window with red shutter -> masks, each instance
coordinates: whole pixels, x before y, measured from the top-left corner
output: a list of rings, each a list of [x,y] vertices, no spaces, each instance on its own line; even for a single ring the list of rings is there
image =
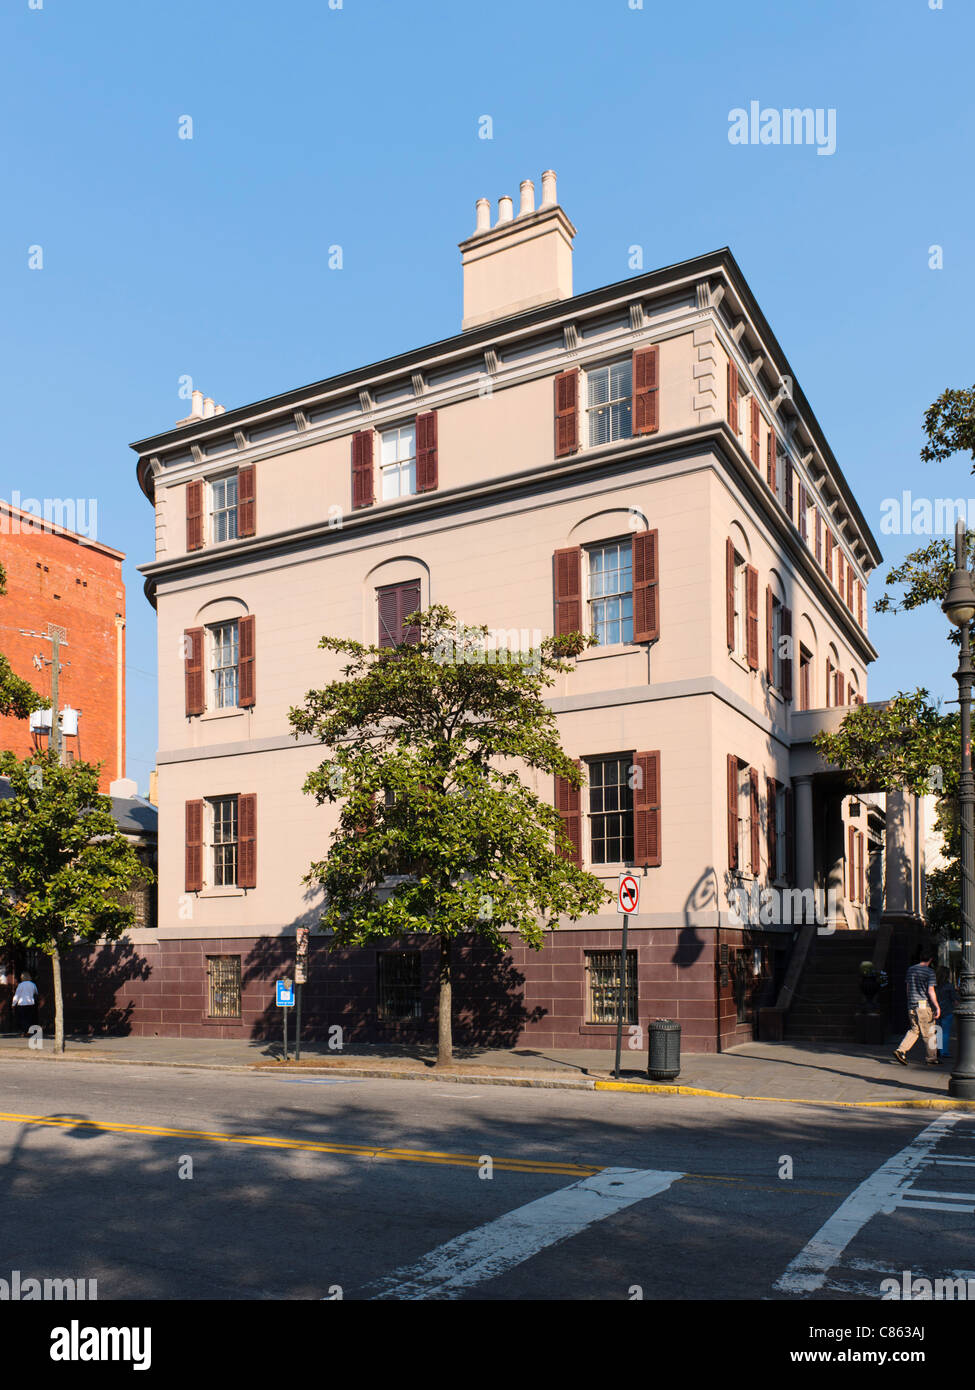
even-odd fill
[[[637,771],[634,812],[634,864],[645,866],[658,866],[662,863],[661,850],[661,806],[660,751],[639,752],[634,756]]]
[[[636,350],[633,354],[632,364],[633,384],[633,430],[635,436],[655,432],[659,429],[659,350],[655,345],[649,348]]]
[[[776,678],[774,639],[775,616],[774,611],[774,598],[771,586],[766,586],[766,662],[767,678],[770,686],[776,686]]]
[[[757,670],[759,665],[758,610],[758,572],[753,566],[746,566],[746,593],[747,615],[746,652],[748,667],[753,670]]]
[[[727,416],[729,425],[735,435],[739,433],[739,411],[738,407],[739,391],[738,369],[735,363],[729,360],[727,367]]]
[[[792,610],[783,605],[781,617],[782,636],[785,640],[783,644],[786,653],[781,658],[782,693],[784,701],[788,702],[793,699],[793,651],[792,628]]]
[[[777,830],[778,786],[776,780],[766,776],[767,833],[768,882],[773,883],[778,876],[778,851]]]
[[[555,455],[560,458],[578,451],[578,386],[579,374],[578,369],[572,369],[557,375],[554,380],[555,416]]]
[[[832,582],[833,576],[833,554],[835,546],[835,538],[831,530],[827,528],[825,540],[826,541],[825,558],[825,570],[827,578]]]
[[[738,807],[739,797],[739,759],[734,755],[727,755],[727,839],[729,870],[736,870],[740,867],[738,851],[739,837],[739,811]]]
[[[238,799],[238,887],[255,888],[257,860],[256,849],[256,794],[239,794]]]
[[[817,562],[822,563],[823,555],[823,547],[822,516],[817,506],[815,514],[815,553]]]
[[[192,551],[203,547],[204,542],[203,521],[203,503],[204,486],[202,481],[192,481],[186,484],[186,550]]]
[[[352,436],[352,507],[356,508],[373,505],[374,501],[373,436],[372,429],[358,432]]]
[[[562,822],[562,827],[569,844],[569,849],[560,844],[560,851],[566,859],[581,867],[582,861],[581,792],[566,779],[555,776],[555,806]],[[581,769],[581,760],[574,760],[577,767]]]
[[[751,403],[751,457],[756,469],[760,469],[761,464],[760,451],[760,412],[757,400],[752,396]]]
[[[255,617],[251,615],[240,619],[238,623],[239,703],[240,707],[252,707],[255,703],[256,694],[255,677]]]
[[[421,609],[421,582],[417,579],[377,588],[379,644],[380,649],[415,643],[419,640],[419,629],[415,626],[405,626],[406,616]]]
[[[190,800],[185,802],[185,892],[201,892],[203,885],[203,800]]]
[[[750,798],[750,847],[751,871],[753,875],[758,876],[760,871],[760,810],[759,787],[759,772],[754,768],[749,768]]]
[[[856,590],[857,588],[857,621],[862,628],[864,624],[864,586],[857,580]]]
[[[204,629],[200,627],[184,631],[185,712],[187,717],[202,715],[205,705],[204,680]]]
[[[658,530],[635,533],[633,539],[633,601],[634,623],[633,639],[635,643],[653,641],[659,638]]]
[[[239,469],[237,474],[238,494],[238,537],[248,537],[256,535],[256,470],[252,464]]]
[[[791,463],[787,459],[784,464],[785,470],[785,507],[790,523],[794,522],[794,469]]]
[[[555,611],[555,636],[561,636],[582,630],[582,605],[581,590],[582,550],[577,546],[556,551],[553,558]]]
[[[777,494],[777,441],[775,430],[770,427],[768,435],[767,448],[767,481],[772,491]]]
[[[421,493],[436,490],[438,486],[438,422],[436,410],[416,415],[416,422],[416,480],[417,492]]]

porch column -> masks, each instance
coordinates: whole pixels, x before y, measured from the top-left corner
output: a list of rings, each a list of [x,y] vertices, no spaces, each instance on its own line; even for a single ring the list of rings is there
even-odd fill
[[[834,795],[825,798],[824,811],[825,826],[824,841],[824,864],[826,893],[826,912],[829,926],[840,930],[849,925],[845,913],[846,889],[846,850],[843,815],[844,797]],[[833,911],[829,910],[832,893]]]
[[[905,789],[886,793],[885,858],[885,890],[884,916],[908,916],[917,914],[914,887],[918,867],[914,861],[915,838],[913,823],[913,797]]]
[[[796,887],[802,890],[814,888],[814,841],[812,777],[807,775],[793,778],[793,786],[795,801],[795,863]]]

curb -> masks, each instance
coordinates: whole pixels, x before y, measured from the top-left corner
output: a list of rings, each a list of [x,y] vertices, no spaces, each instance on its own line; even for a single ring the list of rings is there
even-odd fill
[[[948,1097],[920,1098],[906,1098],[899,1100],[881,1100],[851,1101],[733,1094],[686,1086],[674,1086],[595,1080],[594,1090],[609,1090],[706,1097],[726,1100],[836,1107],[843,1108],[902,1109],[975,1110],[975,1101],[952,1099]]]

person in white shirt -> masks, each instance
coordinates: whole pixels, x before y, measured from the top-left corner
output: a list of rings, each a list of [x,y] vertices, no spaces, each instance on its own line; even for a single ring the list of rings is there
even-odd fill
[[[37,989],[29,974],[20,975],[20,981],[15,991],[12,1002],[16,1025],[21,1031],[21,1036],[28,1036],[28,1029],[34,1022],[36,1017],[37,995]]]

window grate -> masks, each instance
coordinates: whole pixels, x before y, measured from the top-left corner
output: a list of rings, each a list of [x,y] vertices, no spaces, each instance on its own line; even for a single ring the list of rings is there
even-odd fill
[[[207,956],[208,1007],[208,1016],[214,1018],[239,1018],[241,1014],[241,956]]]
[[[621,951],[593,951],[586,953],[587,1001],[587,1021],[591,1023],[617,1023],[620,988]],[[634,1024],[638,1021],[637,997],[638,993],[637,970],[637,951],[627,950],[627,980],[624,1022]]]
[[[420,953],[408,951],[384,951],[377,955],[377,971],[378,1017],[385,1021],[401,1021],[420,1018],[422,1011]]]

